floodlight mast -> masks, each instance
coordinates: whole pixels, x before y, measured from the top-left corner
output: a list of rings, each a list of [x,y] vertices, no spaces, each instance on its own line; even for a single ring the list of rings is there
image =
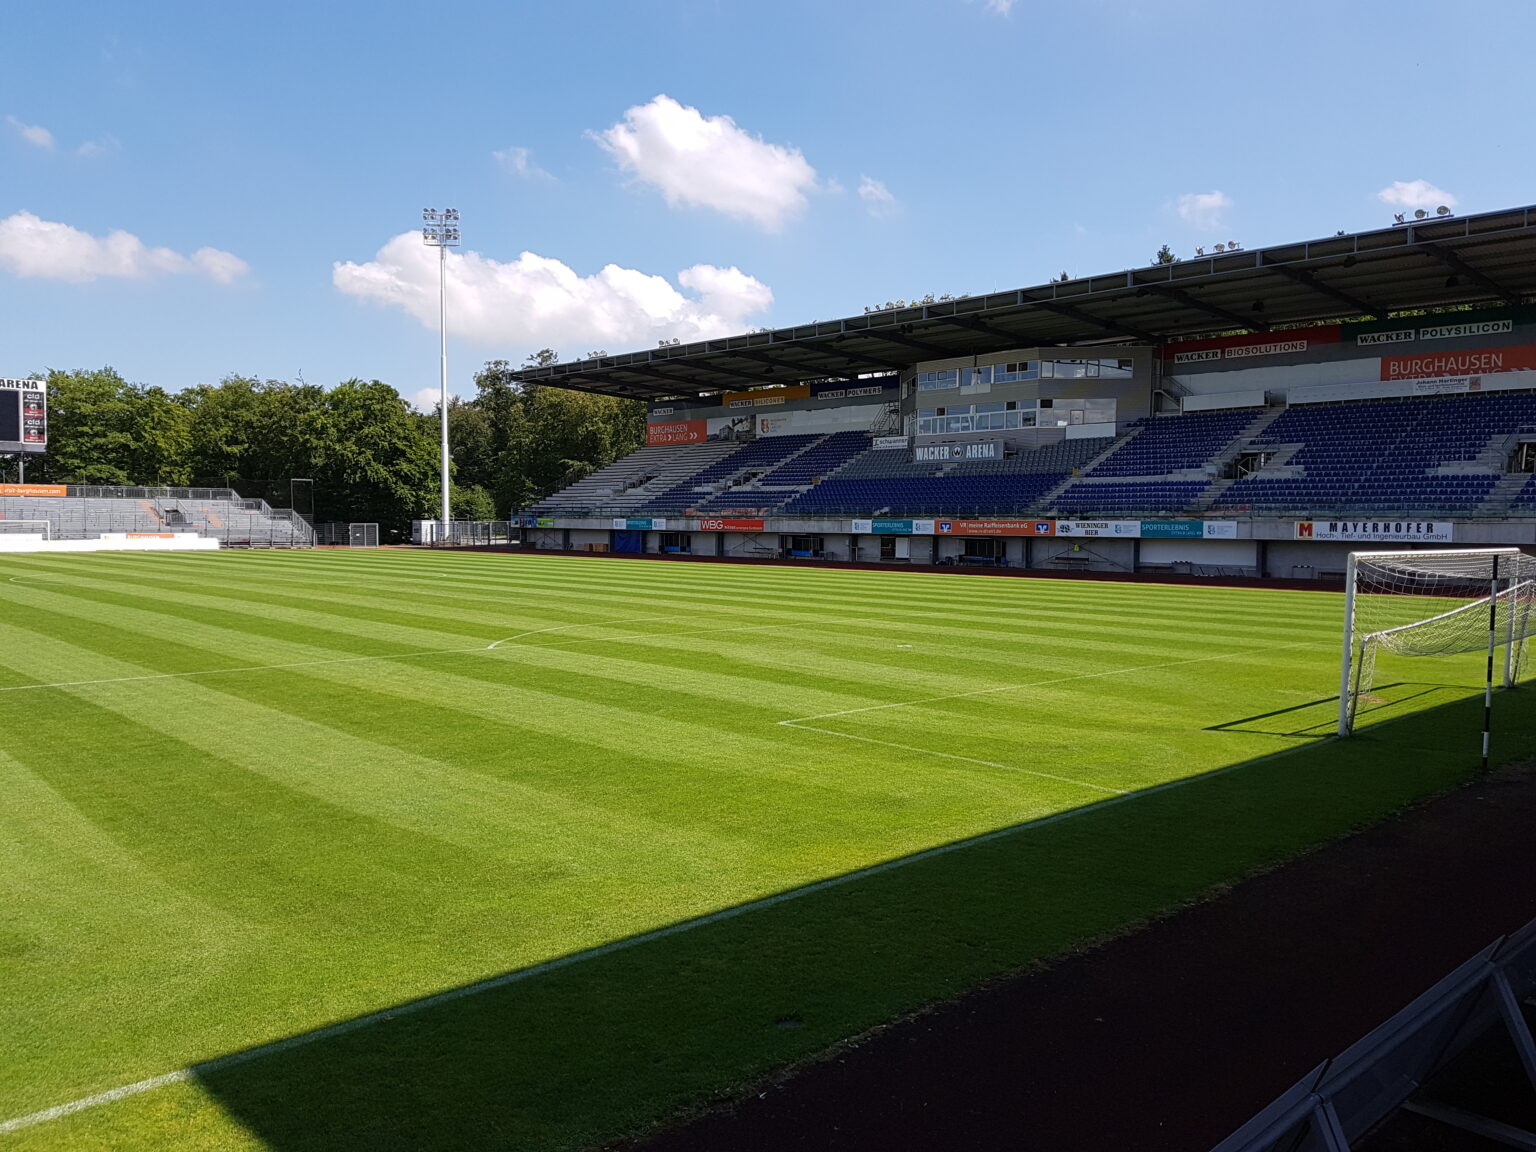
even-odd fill
[[[448,426],[448,386],[446,296],[446,250],[460,245],[459,210],[452,208],[439,210],[428,208],[422,211],[423,220],[422,237],[425,244],[437,248],[439,253],[440,317],[440,414],[441,514],[438,539],[445,542],[451,531],[449,431]]]

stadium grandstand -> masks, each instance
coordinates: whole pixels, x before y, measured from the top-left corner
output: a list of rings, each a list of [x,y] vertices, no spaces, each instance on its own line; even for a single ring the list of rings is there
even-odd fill
[[[1169,264],[685,345],[521,370],[520,380],[647,401],[648,446],[522,511],[525,539],[542,549],[1069,569],[1315,578],[1343,572],[1348,552],[1363,542],[1528,547],[1536,538],[1536,207],[1407,221],[1391,228],[1253,250],[1236,247]]]
[[[52,541],[89,540],[112,536],[194,536],[218,541],[221,547],[285,548],[314,546],[315,530],[304,518],[287,509],[274,509],[263,500],[245,498],[228,488],[120,487],[20,483],[0,485],[0,534],[35,532],[45,524],[47,537]]]

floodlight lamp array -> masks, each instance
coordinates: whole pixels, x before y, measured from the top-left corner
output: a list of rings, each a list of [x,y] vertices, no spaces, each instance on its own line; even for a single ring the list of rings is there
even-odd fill
[[[447,209],[440,211],[429,208],[423,210],[423,219],[427,225],[422,228],[422,238],[424,243],[431,246],[446,247],[458,246],[460,242],[460,231],[457,225],[460,219],[460,212],[456,209]]]

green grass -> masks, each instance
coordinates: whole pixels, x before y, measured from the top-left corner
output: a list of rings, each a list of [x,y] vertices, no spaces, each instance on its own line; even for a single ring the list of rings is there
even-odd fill
[[[1347,743],[1332,742],[1341,600],[1332,594],[464,554],[328,553],[0,558],[0,1121],[187,1066],[194,1078],[4,1135],[0,1149],[571,1149],[637,1130],[877,1023],[1117,930],[1468,777],[1476,765],[1481,659],[1379,662],[1373,727]],[[311,1042],[230,1062],[222,1057],[896,860],[895,866]],[[1533,709],[1503,707],[1499,759],[1536,748]]]

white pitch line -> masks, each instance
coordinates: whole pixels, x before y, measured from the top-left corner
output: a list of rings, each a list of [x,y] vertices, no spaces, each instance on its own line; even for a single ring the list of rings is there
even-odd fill
[[[72,1114],[176,1083],[189,1081],[195,1077],[191,1069],[181,1069],[174,1072],[156,1076],[131,1084],[122,1086],[0,1123],[0,1136],[24,1129],[63,1118]]]
[[[633,618],[581,623],[568,623],[532,630],[495,641],[485,647],[489,650],[494,650],[499,646],[525,637],[569,628],[596,627],[612,624],[627,624],[684,618],[693,614],[675,614],[661,617]]]
[[[502,650],[492,645],[487,647],[440,649],[368,656],[339,658],[172,673],[161,673],[74,681],[16,685],[0,687],[0,693],[34,690],[42,690],[171,679],[270,671],[374,661],[382,661],[455,654],[470,655]],[[525,648],[549,648],[572,644],[614,642],[637,639],[666,639],[670,637],[740,631],[813,626],[824,622],[787,622],[773,624],[679,631],[667,633],[647,633],[563,640],[548,644],[518,646]]]
[[[888,709],[909,707],[932,703],[1084,680],[1094,679],[1232,658],[1250,653],[1243,651],[1162,663],[1127,667],[1100,672],[1075,675],[950,694],[914,700],[874,705],[779,721],[780,725],[797,725],[803,722]],[[1321,642],[1307,641],[1275,646],[1282,649],[1313,646]]]
[[[162,673],[76,681],[17,685],[0,687],[0,692],[53,689],[121,683],[290,669],[361,662],[392,660],[450,654],[476,654],[486,650],[478,646],[474,648],[430,650],[381,655],[315,660],[289,663],[170,673]]]
[[[552,971],[716,923],[967,848],[1008,837],[1123,802],[1284,756],[1311,746],[1305,743],[1264,757],[1131,792],[1126,792],[1015,767],[927,749],[891,744],[895,748],[1035,775],[1114,794],[1109,799],[945,844],[607,944],[391,1008],[81,1098],[0,1123],[1,1136],[159,1088],[348,1033],[445,1003],[517,983]],[[805,721],[885,708],[893,708],[1071,680],[1087,679],[1240,655],[1234,654],[1131,668],[1020,685],[806,717]],[[479,647],[222,670],[236,672],[403,658],[407,656],[483,652]],[[0,691],[9,691],[219,674],[215,672],[192,672],[78,682],[71,684],[14,686]],[[778,721],[779,725],[880,744],[889,742],[811,727],[798,720]],[[1313,642],[1302,642],[1279,647],[1303,647]],[[790,624],[747,627],[786,627]]]
[[[972,847],[1007,838],[1122,803],[1284,757],[1313,746],[1313,741],[1248,761],[1141,789],[937,846],[647,932],[400,1005],[126,1085],[0,1122],[0,1136],[122,1099],[294,1049],[425,1010],[429,1008],[507,986],[560,969],[724,921]]]
[[[797,628],[827,626],[827,621],[792,621],[779,623],[676,631],[662,633],[658,632],[559,640],[550,643],[518,646],[529,648],[550,648],[564,645],[593,643],[616,642],[637,639],[669,639],[673,637],[754,630],[768,630],[782,628]]]
[[[1008,764],[969,757],[957,754],[901,744],[869,737],[819,728],[793,721],[780,721],[777,725],[793,727],[798,730],[816,732],[907,751],[989,767],[1053,780],[1075,786],[1123,796],[1129,794],[1122,790]]]

